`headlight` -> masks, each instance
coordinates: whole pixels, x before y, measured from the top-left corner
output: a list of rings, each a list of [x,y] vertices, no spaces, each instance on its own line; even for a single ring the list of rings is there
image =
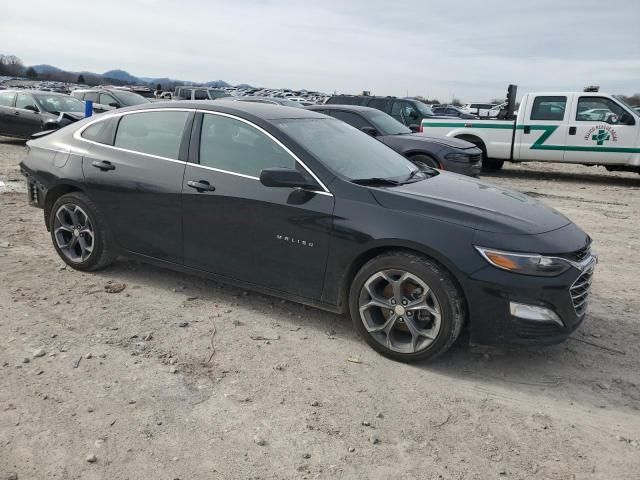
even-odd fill
[[[445,157],[447,160],[459,162],[469,162],[470,158],[469,154],[463,153],[458,153],[453,152],[446,154]]]
[[[537,254],[527,254],[502,251],[484,247],[475,246],[479,253],[492,265],[498,268],[512,272],[528,275],[543,276],[556,276],[568,270],[572,266],[569,262],[561,258],[555,257],[550,257]]]

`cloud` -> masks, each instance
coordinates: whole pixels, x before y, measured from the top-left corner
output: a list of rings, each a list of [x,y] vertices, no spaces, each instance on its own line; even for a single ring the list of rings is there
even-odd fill
[[[30,64],[47,63],[73,70],[104,71],[119,67],[139,76],[163,76],[200,81],[223,79],[233,83],[244,82],[264,86],[300,88],[355,93],[368,89],[379,95],[426,95],[446,101],[454,95],[472,101],[504,96],[507,83],[519,83],[520,89],[575,90],[589,84],[600,84],[604,90],[628,94],[640,91],[640,41],[636,26],[640,13],[640,2],[607,2],[587,0],[516,2],[505,0],[487,0],[480,2],[461,0],[437,1],[327,0],[315,2],[239,0],[233,1],[113,0],[105,4],[66,0],[64,9],[48,0],[31,0],[25,7],[16,1],[4,6],[0,22],[0,44],[6,53],[14,53]]]

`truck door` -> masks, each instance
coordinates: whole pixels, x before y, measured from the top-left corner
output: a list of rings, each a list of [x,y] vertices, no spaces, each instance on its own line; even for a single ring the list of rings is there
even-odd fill
[[[527,98],[526,103],[520,107],[525,109],[523,116],[519,115],[518,122],[523,121],[516,125],[514,156],[520,160],[530,160],[560,162],[564,160],[564,148],[567,134],[569,113],[567,108],[569,104],[567,96],[555,95],[532,95]],[[516,151],[520,155],[515,155]]]
[[[633,147],[638,148],[637,143],[639,127],[635,117],[622,106],[612,99],[604,96],[580,95],[571,111],[567,140],[567,150],[565,154],[565,161],[579,163],[618,164],[625,164],[631,159]]]

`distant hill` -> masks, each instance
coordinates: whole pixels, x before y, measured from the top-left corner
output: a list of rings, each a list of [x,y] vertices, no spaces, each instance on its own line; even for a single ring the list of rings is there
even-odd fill
[[[51,65],[45,64],[41,64],[39,65],[33,65],[32,67],[38,74],[45,73],[58,73],[63,72],[63,70],[57,67]]]
[[[134,76],[123,70],[116,69],[114,70],[110,70],[102,74],[102,77],[111,79],[115,79],[127,83],[135,84],[136,83],[144,83],[139,78]]]

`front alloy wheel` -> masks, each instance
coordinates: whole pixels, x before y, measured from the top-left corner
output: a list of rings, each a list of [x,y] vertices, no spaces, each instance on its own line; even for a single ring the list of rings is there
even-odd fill
[[[349,308],[354,326],[369,345],[381,354],[397,360],[408,362],[432,359],[449,349],[459,335],[466,316],[466,305],[461,290],[449,272],[431,259],[416,252],[401,250],[386,253],[372,259],[362,267],[353,280],[349,295]]]
[[[359,314],[364,327],[377,342],[392,351],[402,353],[415,353],[426,349],[435,339],[440,331],[442,312],[438,301],[434,293],[426,283],[416,276],[403,270],[383,270],[369,277],[362,288],[359,298]]]

